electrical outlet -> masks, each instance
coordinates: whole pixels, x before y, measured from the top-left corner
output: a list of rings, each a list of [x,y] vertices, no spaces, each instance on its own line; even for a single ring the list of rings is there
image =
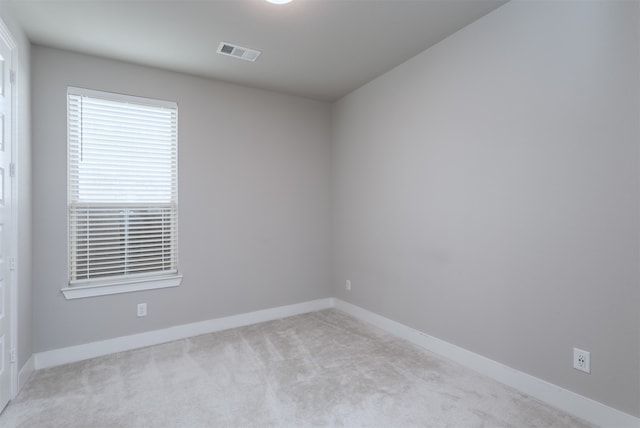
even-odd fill
[[[586,351],[576,348],[574,348],[573,353],[573,367],[578,370],[588,373],[590,373],[590,352]]]
[[[345,287],[347,291],[351,291],[351,280],[346,280],[345,285]]]
[[[137,306],[137,316],[139,317],[143,317],[147,316],[147,304],[145,303],[139,303]]]

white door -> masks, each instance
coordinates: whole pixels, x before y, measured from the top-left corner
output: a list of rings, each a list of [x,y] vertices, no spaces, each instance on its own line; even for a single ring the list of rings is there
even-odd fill
[[[10,304],[9,292],[11,291],[10,282],[11,248],[10,244],[12,228],[11,210],[12,206],[11,178],[12,120],[12,104],[11,49],[0,36],[0,190],[0,411],[5,407],[11,397],[11,366],[12,342],[10,338],[10,324],[11,318],[9,314]]]

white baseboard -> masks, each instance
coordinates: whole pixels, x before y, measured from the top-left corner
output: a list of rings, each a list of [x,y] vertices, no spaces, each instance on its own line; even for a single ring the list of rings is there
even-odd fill
[[[438,354],[514,388],[524,393],[599,426],[616,428],[631,427],[640,427],[640,419],[598,402],[510,367],[457,346],[431,336],[412,328],[359,307],[338,299],[334,299],[335,308],[378,327],[413,343],[434,353]]]
[[[334,306],[333,298],[326,298],[306,302],[273,308],[221,318],[188,324],[95,342],[47,351],[34,354],[35,369],[41,369],[84,360],[92,358],[163,343],[209,333],[291,316],[330,308]]]
[[[335,307],[340,310],[433,352],[499,381],[531,396],[601,427],[640,427],[640,419],[573,392],[457,346],[431,336],[412,328],[341,300],[332,298],[326,298],[301,303],[183,325],[96,342],[47,351],[34,354],[21,369],[18,377],[19,389],[25,384],[34,370],[75,362],[101,356],[228,329]]]
[[[35,359],[33,353],[30,357],[19,371],[18,374],[18,384],[17,393],[19,393],[32,375],[35,370]]]

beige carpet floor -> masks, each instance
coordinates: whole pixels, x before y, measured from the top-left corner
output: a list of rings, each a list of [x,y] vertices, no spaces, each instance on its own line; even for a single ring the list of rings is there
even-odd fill
[[[0,416],[0,427],[7,427],[295,427],[318,426],[361,427],[589,427],[585,422],[472,371],[434,355],[336,310],[317,312],[181,340],[161,345],[116,354],[36,372],[19,395]]]

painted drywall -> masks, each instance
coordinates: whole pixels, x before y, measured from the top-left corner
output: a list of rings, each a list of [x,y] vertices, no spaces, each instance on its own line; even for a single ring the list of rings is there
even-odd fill
[[[32,46],[34,208],[33,222],[34,244],[34,348],[37,352],[321,298],[329,296],[330,203],[330,104],[180,74],[37,46]],[[179,112],[179,268],[184,277],[181,287],[66,301],[59,290],[67,285],[66,190],[66,93],[68,85],[178,102]],[[136,318],[136,303],[148,303],[148,317]]]
[[[640,348],[639,207],[640,79],[638,2],[510,2],[339,101],[333,111],[333,288],[335,296],[449,342],[636,416],[640,415]],[[591,351],[591,375],[572,369],[572,347]],[[344,291],[346,279],[352,280],[352,292]]]
[[[17,63],[14,67],[16,74],[16,84],[14,88],[17,98],[16,136],[14,157],[17,165],[17,195],[14,195],[14,202],[18,203],[17,259],[16,274],[17,282],[18,322],[17,329],[18,333],[17,356],[18,367],[22,368],[33,353],[32,344],[32,281],[31,238],[31,167],[30,72],[30,43],[19,25],[9,2],[0,2],[0,16],[10,31],[18,49]]]

